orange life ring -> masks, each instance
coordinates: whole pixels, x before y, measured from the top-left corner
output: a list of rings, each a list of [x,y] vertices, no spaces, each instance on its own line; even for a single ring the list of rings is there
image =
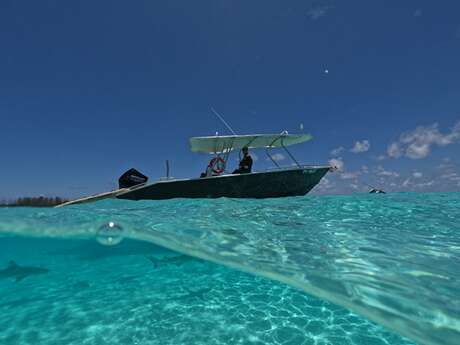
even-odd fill
[[[225,169],[225,162],[223,158],[219,157],[215,157],[210,160],[208,167],[212,169],[212,171],[216,174],[221,174]]]

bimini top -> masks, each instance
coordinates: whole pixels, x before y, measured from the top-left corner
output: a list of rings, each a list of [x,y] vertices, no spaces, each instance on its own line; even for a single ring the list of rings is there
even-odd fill
[[[311,140],[312,136],[308,134],[294,134],[294,135],[284,132],[280,134],[266,134],[244,135],[215,136],[199,137],[194,137],[190,138],[191,152],[215,153],[228,152],[228,151],[241,149],[246,146],[249,148],[267,148],[288,146],[305,142]]]

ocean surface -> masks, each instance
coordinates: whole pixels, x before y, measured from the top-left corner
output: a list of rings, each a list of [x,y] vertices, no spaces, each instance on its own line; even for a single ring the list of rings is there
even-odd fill
[[[436,194],[398,194],[381,195],[317,196],[260,200],[213,199],[205,200],[131,201],[109,200],[57,209],[21,208],[0,208],[0,344],[249,344],[384,345],[435,344],[456,345],[460,344],[460,193]]]

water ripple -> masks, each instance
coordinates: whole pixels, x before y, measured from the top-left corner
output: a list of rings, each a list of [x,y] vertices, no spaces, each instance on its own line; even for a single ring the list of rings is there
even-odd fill
[[[111,221],[122,225],[126,232],[126,236],[156,243],[165,247],[289,284],[318,297],[346,307],[423,344],[456,344],[460,336],[460,285],[458,279],[458,269],[460,265],[460,193],[423,195],[415,194],[369,195],[334,197],[308,197],[267,200],[175,200],[156,202],[103,201],[98,203],[51,210],[11,209],[0,209],[0,231],[31,236],[69,237],[74,236],[93,236],[100,225]]]

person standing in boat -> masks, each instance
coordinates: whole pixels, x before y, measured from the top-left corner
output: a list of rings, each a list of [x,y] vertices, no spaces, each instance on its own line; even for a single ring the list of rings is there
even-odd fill
[[[242,149],[243,157],[240,162],[239,164],[239,168],[233,171],[233,174],[237,174],[250,173],[252,169],[253,162],[252,158],[249,154],[249,152],[248,147],[243,147]]]

